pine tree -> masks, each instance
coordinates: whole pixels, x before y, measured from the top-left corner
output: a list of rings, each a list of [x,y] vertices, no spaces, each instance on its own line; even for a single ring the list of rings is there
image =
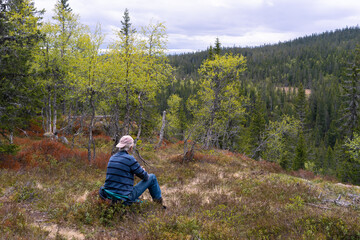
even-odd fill
[[[220,55],[221,51],[221,44],[219,38],[216,38],[214,52],[216,55]]]
[[[68,2],[68,0],[60,0],[59,3],[66,12],[71,12],[72,10]]]
[[[352,140],[354,132],[359,129],[359,124],[360,108],[359,110],[360,102],[360,47],[357,47],[354,52],[355,56],[353,61],[349,65],[346,70],[345,77],[346,79],[343,81],[342,86],[345,93],[343,97],[344,112],[342,120],[344,133]]]
[[[208,59],[213,60],[214,60],[214,55],[213,48],[211,45],[209,48],[208,55]]]
[[[39,105],[37,100],[40,95],[32,73],[31,65],[34,53],[37,49],[37,44],[42,37],[39,29],[40,21],[42,12],[38,12],[31,1],[27,0],[1,0],[0,3],[0,93],[0,133],[12,143],[12,134],[15,128],[27,122],[29,115],[34,112]]]
[[[334,148],[336,142],[339,136],[339,129],[337,125],[337,120],[332,120],[330,124],[330,127],[327,133],[327,145],[333,148]]]
[[[345,158],[345,153],[343,145],[339,140],[336,140],[336,141],[333,148],[333,164],[332,171],[333,171],[335,176],[339,178],[340,178],[341,172],[340,174],[340,169],[341,163]]]
[[[120,30],[123,35],[128,36],[130,35],[131,30],[131,26],[132,24],[130,22],[130,18],[128,9],[126,8],[124,12],[123,19],[123,21],[121,21],[122,26],[121,30]]]
[[[263,103],[261,100],[260,96],[257,96],[255,101],[254,108],[251,115],[249,131],[250,133],[250,148],[253,148],[255,152],[253,153],[252,157],[256,159],[258,159],[260,155],[260,151],[255,151],[257,150],[262,138],[262,134],[264,133],[265,129],[265,123],[266,125],[265,118],[265,111],[266,111]]]
[[[334,175],[335,171],[334,170],[336,167],[334,163],[334,153],[333,149],[329,146],[327,149],[327,152],[325,162],[324,169],[327,174]]]
[[[295,170],[304,169],[305,163],[307,159],[306,154],[306,148],[305,141],[302,130],[300,130],[297,145],[295,151],[295,157],[292,168]]]
[[[131,64],[132,64],[131,58],[132,50],[132,35],[136,32],[134,31],[136,30],[131,28],[130,18],[128,9],[125,9],[123,17],[123,21],[121,21],[122,27],[120,31],[121,35],[122,33],[122,37],[121,37],[123,42],[122,46],[123,50],[123,54],[125,55],[124,62],[125,60],[125,77],[124,75],[125,83],[125,87],[126,109],[125,118],[124,122],[123,135],[129,134],[130,130],[130,126],[131,118],[130,114],[131,106],[130,99],[132,94],[129,77],[130,73]],[[114,144],[115,146],[117,141],[115,141]]]

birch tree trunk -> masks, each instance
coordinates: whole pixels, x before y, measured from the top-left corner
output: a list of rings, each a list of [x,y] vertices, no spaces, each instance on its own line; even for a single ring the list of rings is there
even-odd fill
[[[138,97],[139,105],[139,114],[138,131],[137,136],[134,142],[134,149],[136,153],[137,147],[136,149],[137,143],[137,142],[139,139],[141,134],[142,126],[143,110],[143,106],[141,98],[142,92],[140,92]]]
[[[166,111],[163,111],[162,124],[160,132],[159,141],[156,147],[157,148],[159,148],[161,146],[163,139],[165,130],[166,122]]]
[[[51,112],[52,114],[51,99],[51,91],[49,88],[48,92],[49,91],[48,101],[47,108],[47,127],[46,132],[51,132],[52,128],[51,119],[52,119],[52,115]]]
[[[94,92],[93,90],[89,90],[91,91],[90,101],[91,113],[91,119],[89,125],[89,131],[88,148],[88,159],[89,163],[92,163],[95,158],[95,144],[93,138],[93,128],[95,116],[95,107],[93,98],[94,96]],[[93,145],[93,158],[91,155],[91,145]]]
[[[56,83],[54,89],[53,106],[53,131],[51,131],[55,134],[57,131],[57,126],[56,128],[57,120],[57,96],[56,91],[57,93],[57,88]]]
[[[113,117],[114,125],[115,129],[113,135],[113,141],[114,141],[111,154],[115,154],[117,151],[116,145],[117,145],[120,139],[121,131],[121,127],[119,125],[119,106],[118,101],[116,101],[116,105],[114,110]]]

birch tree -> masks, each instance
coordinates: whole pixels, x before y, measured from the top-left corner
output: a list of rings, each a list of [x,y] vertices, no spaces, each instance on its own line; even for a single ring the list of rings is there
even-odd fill
[[[67,0],[58,0],[55,6],[54,12],[53,21],[44,23],[41,30],[45,37],[39,46],[41,50],[38,55],[36,61],[36,66],[42,79],[41,82],[45,92],[43,113],[44,120],[44,130],[47,132],[57,133],[57,119],[61,102],[63,106],[63,112],[65,112],[65,99],[67,87],[68,73],[71,71],[70,64],[74,56],[73,57],[75,43],[82,30],[82,25],[80,24],[78,15],[74,14],[70,8]]]
[[[101,32],[100,26],[98,24],[93,35],[89,30],[80,37],[78,39],[76,43],[76,58],[74,59],[72,64],[73,70],[70,74],[70,81],[72,88],[75,91],[71,94],[78,96],[77,97],[86,107],[87,112],[90,117],[90,121],[88,127],[88,143],[87,147],[88,151],[88,159],[91,164],[96,157],[95,144],[93,137],[93,130],[96,111],[102,96],[105,92],[107,83],[103,73],[103,65],[104,61],[102,56],[99,55],[100,47],[103,41],[104,37]]]
[[[111,109],[114,127],[113,134],[114,143],[113,150],[114,150],[117,143],[122,135],[126,135],[130,133],[131,113],[132,106],[136,100],[134,89],[134,85],[143,71],[140,64],[141,54],[139,50],[139,44],[135,35],[136,31],[131,25],[129,13],[127,9],[124,12],[121,30],[116,32],[117,39],[114,43],[110,45],[110,48],[107,73],[112,85],[111,94],[109,101],[111,102]],[[122,126],[118,123],[122,120]]]
[[[108,55],[108,68],[107,72],[110,79],[112,87],[111,92],[112,115],[114,128],[113,136],[114,142],[114,149],[121,135],[131,134],[133,129],[137,129],[135,143],[140,138],[144,123],[145,114],[152,114],[153,107],[146,107],[154,104],[153,102],[159,87],[165,83],[171,72],[171,67],[166,61],[165,51],[166,43],[166,34],[165,27],[162,23],[150,24],[137,33],[131,26],[129,14],[127,10],[125,10],[122,23],[122,28],[117,34],[117,40],[110,47],[110,52]],[[118,123],[122,121],[122,126]]]
[[[236,56],[231,54],[227,54],[223,56],[215,55],[214,59],[208,59],[202,64],[199,70],[201,78],[200,90],[196,96],[187,102],[194,115],[195,121],[194,125],[199,127],[197,137],[204,143],[204,147],[207,148],[214,146],[226,148],[230,146],[227,140],[239,133],[239,126],[245,110],[246,97],[240,95],[240,83],[239,79],[242,72],[246,71],[246,59],[242,56]]]

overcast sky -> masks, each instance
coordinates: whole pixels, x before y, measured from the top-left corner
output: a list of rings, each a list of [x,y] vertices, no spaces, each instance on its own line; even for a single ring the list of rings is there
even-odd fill
[[[236,46],[240,47],[253,46],[282,42],[304,36],[347,27],[357,26],[360,22],[360,0],[354,0],[103,0],[99,1],[93,0],[68,0],[73,12],[79,14],[81,23],[94,27],[99,22],[102,27],[102,31],[106,36],[105,45],[109,44],[114,37],[113,31],[119,28],[125,8],[129,10],[132,26],[139,29],[151,22],[164,22],[168,32],[168,43],[167,48],[172,52],[183,52],[204,50],[214,43],[217,36],[223,46]],[[45,19],[50,18],[53,14],[54,5],[58,0],[34,0],[37,9],[46,9]]]

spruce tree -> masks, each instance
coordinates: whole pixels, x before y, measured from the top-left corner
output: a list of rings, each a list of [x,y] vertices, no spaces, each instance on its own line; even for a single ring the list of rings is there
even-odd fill
[[[333,151],[331,147],[329,146],[327,149],[326,158],[325,156],[324,171],[325,173],[330,175],[332,174],[332,170],[334,166],[333,165]]]
[[[213,60],[214,60],[214,55],[213,48],[214,47],[210,46],[208,52],[208,59]]]
[[[130,130],[130,124],[131,120],[130,111],[131,105],[130,101],[131,95],[131,89],[129,77],[130,73],[130,70],[132,62],[131,58],[132,50],[131,38],[133,33],[135,33],[135,30],[131,28],[130,18],[128,9],[126,8],[124,12],[123,19],[123,21],[121,21],[122,27],[120,31],[122,35],[122,42],[123,53],[125,57],[124,59],[125,63],[125,86],[126,104],[125,109],[126,107],[123,132],[123,135],[129,134]],[[116,142],[114,142],[114,147],[116,144]]]
[[[124,12],[123,19],[121,22],[121,24],[122,26],[120,31],[123,36],[125,40],[124,42],[124,46],[125,48],[129,47],[131,38],[130,40],[131,34],[132,34],[136,32],[136,30],[131,27],[132,23],[130,22],[130,18],[128,9],[126,8]],[[128,54],[128,51],[127,52]]]
[[[343,130],[351,140],[355,131],[359,130],[359,124],[360,108],[359,110],[360,102],[360,47],[357,47],[354,52],[354,60],[350,63],[346,69],[345,75],[345,79],[342,84],[343,89],[345,94],[343,96],[343,102],[344,106],[342,122],[343,124]]]
[[[345,158],[345,153],[343,145],[343,143],[339,141],[341,140],[336,140],[333,149],[333,167],[332,169],[336,177],[340,178],[341,172],[340,174],[340,169],[341,163]]]
[[[38,104],[39,93],[34,80],[34,74],[32,74],[31,64],[33,60],[34,53],[37,49],[37,44],[42,36],[38,29],[40,20],[40,14],[43,12],[38,12],[31,1],[27,0],[1,0],[0,3],[0,92],[0,133],[12,143],[12,134],[16,127],[20,126],[28,120],[29,115],[35,111]]]
[[[295,158],[293,162],[293,167],[292,165],[293,170],[295,170],[304,169],[305,163],[307,159],[306,154],[306,148],[305,141],[302,130],[300,130],[297,145],[295,151]]]
[[[68,0],[60,0],[59,5],[60,3],[62,7],[65,11],[69,12],[73,11],[72,10],[68,2]]]
[[[250,148],[251,148],[255,149],[252,156],[253,158],[258,159],[260,155],[260,151],[256,151],[262,139],[262,134],[264,133],[265,129],[265,123],[266,125],[265,118],[265,114],[266,108],[265,110],[264,104],[261,100],[260,96],[257,96],[255,101],[254,108],[251,115],[249,131],[250,133]]]
[[[221,44],[219,38],[216,38],[214,52],[216,55],[220,55],[221,51]]]

